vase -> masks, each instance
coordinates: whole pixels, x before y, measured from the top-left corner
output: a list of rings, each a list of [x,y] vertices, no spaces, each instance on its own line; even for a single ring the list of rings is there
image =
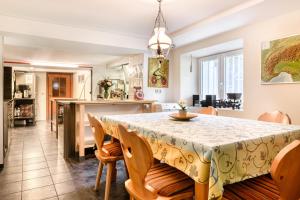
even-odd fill
[[[109,92],[110,91],[106,90],[104,92],[104,99],[109,99]]]
[[[182,117],[186,117],[187,115],[187,110],[179,110],[179,116]]]

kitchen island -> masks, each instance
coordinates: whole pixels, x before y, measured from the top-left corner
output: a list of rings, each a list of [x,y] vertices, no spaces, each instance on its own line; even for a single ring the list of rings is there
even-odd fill
[[[62,152],[65,158],[71,157],[79,155],[79,159],[84,159],[85,155],[85,149],[94,146],[95,142],[88,122],[87,113],[91,113],[99,118],[104,115],[111,115],[130,114],[151,112],[152,104],[156,101],[148,100],[109,100],[87,101],[69,101],[63,100],[65,101],[58,101],[59,105],[63,105],[64,110],[63,115],[63,122],[57,130],[58,138],[59,148]]]

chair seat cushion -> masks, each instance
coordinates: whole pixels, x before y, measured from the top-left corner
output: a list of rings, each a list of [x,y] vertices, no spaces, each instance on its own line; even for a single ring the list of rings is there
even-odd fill
[[[166,164],[165,164],[157,163],[159,164],[154,164],[148,172],[146,178],[145,177],[146,184],[150,185],[153,188],[157,191],[159,195],[168,197],[176,195],[180,193],[190,192],[192,197],[193,196],[194,186],[194,182],[192,179],[182,172]]]
[[[279,199],[279,192],[277,187],[269,174],[265,175],[254,178],[248,179],[244,181],[224,186],[224,189],[223,200],[242,200],[240,199],[247,200],[262,200],[262,199],[266,200]]]
[[[118,142],[114,142],[112,143],[104,144],[101,149],[103,153],[107,156],[121,156],[123,155],[120,143]]]

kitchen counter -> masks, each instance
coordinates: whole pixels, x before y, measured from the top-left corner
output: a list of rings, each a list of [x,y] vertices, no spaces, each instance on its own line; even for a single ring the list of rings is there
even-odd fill
[[[95,143],[88,119],[87,114],[90,113],[99,118],[104,115],[136,114],[141,113],[151,112],[152,104],[156,102],[152,100],[119,100],[115,99],[105,100],[88,101],[80,100],[65,100],[58,100],[56,101],[58,105],[62,105],[64,109],[63,114],[63,124],[57,128],[57,133],[60,147],[62,145],[63,154],[65,158],[69,157],[73,155],[79,155],[80,160],[85,159],[85,148],[93,147]]]
[[[77,100],[73,101],[63,100],[60,102],[65,103],[73,103],[78,105],[83,104],[87,105],[98,104],[151,104],[155,102],[156,101],[150,100],[123,100],[112,99],[108,100],[99,100],[91,101]],[[59,102],[61,101],[59,100],[58,100]]]

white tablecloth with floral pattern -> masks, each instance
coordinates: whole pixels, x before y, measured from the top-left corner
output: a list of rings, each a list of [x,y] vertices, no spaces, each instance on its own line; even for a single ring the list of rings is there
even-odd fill
[[[205,115],[200,115],[196,118],[190,121],[177,121],[170,119],[169,113],[164,112],[162,113],[153,113],[104,116],[100,119],[104,122],[106,131],[118,139],[118,132],[117,125],[122,124],[146,137],[153,151],[154,157],[182,171],[188,175],[198,183],[209,183],[209,199],[220,199],[223,192],[223,185],[238,182],[253,177],[268,173],[273,159],[282,148],[296,139],[300,139],[300,126],[290,125],[286,125],[235,118]]]

